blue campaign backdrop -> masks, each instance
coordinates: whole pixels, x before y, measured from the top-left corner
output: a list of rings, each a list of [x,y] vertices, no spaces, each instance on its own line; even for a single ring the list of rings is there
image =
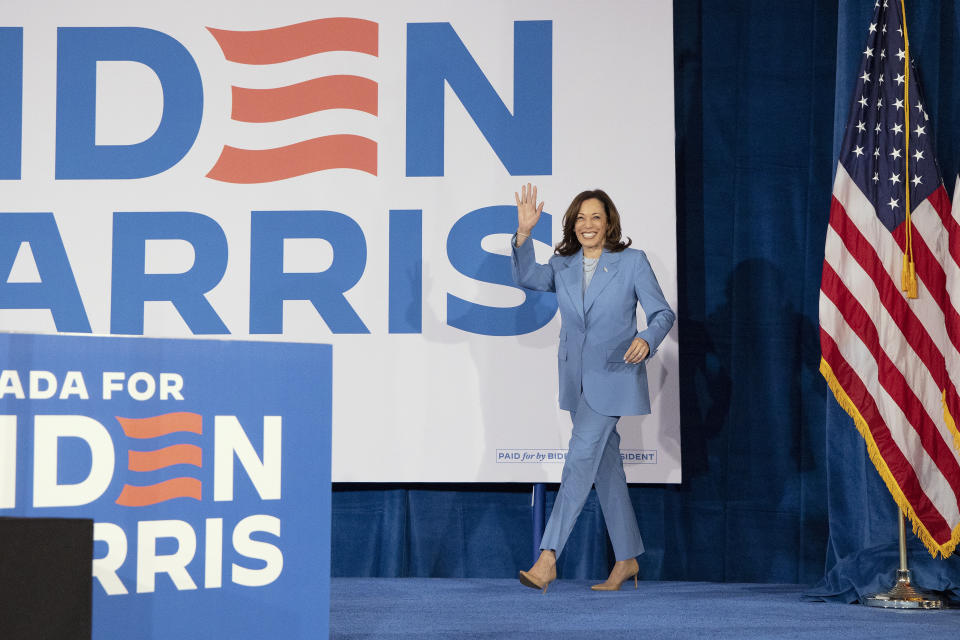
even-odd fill
[[[894,577],[895,505],[866,455],[862,439],[832,397],[819,373],[818,294],[834,167],[874,2],[855,0],[780,3],[734,0],[726,2],[674,2],[679,323],[683,484],[631,487],[647,551],[640,559],[642,578],[817,584],[816,594],[850,601]],[[432,576],[507,577],[530,564],[530,486],[505,485],[337,485],[333,501],[333,576]],[[956,1],[906,2],[911,47],[932,116],[941,170],[951,195],[960,157],[960,112]],[[598,504],[592,495],[559,564],[561,578],[603,578],[613,561]],[[960,560],[933,561],[919,549],[911,555],[916,579],[929,588],[951,589],[960,584]],[[625,233],[642,239],[642,229],[625,228]]]
[[[95,521],[93,638],[310,638],[327,636],[329,591],[330,438],[332,379],[331,346],[282,343],[0,334],[0,450],[16,442],[16,491],[3,490],[9,471],[0,478],[0,516],[92,517]],[[0,459],[9,460],[9,452],[0,451]]]

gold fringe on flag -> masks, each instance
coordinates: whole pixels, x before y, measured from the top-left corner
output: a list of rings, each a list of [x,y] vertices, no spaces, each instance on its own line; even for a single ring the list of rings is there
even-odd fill
[[[881,455],[865,420],[840,384],[826,360],[821,358],[820,371],[841,407],[848,413],[853,420],[857,429],[865,441],[870,459],[879,473],[897,505],[910,521],[914,533],[923,543],[932,557],[936,558],[938,553],[941,557],[946,558],[952,555],[960,540],[960,523],[953,528],[950,539],[942,544],[938,544],[920,520],[894,478],[886,462]],[[956,426],[953,430],[956,438]]]

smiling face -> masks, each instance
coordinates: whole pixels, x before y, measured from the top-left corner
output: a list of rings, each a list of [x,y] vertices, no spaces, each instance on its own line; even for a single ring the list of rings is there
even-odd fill
[[[603,202],[596,198],[590,198],[581,203],[575,222],[574,231],[587,257],[596,257],[601,253],[606,239],[607,223],[607,215]]]

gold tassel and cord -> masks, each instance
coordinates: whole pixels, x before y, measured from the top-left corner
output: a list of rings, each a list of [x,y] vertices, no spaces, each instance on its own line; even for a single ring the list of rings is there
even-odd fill
[[[907,298],[916,299],[918,295],[918,289],[912,243],[911,198],[910,190],[909,168],[910,110],[909,97],[910,63],[909,42],[907,32],[905,7],[904,0],[900,0],[905,54],[904,61],[905,68],[904,91],[905,125],[906,132],[905,139],[905,212],[905,248],[901,278],[901,289],[906,292]]]

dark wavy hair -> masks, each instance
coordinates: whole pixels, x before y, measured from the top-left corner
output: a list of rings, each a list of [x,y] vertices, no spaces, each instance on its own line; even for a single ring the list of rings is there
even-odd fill
[[[611,252],[618,252],[624,250],[632,244],[632,240],[628,237],[625,242],[621,240],[621,226],[620,217],[617,209],[609,195],[600,189],[582,191],[572,201],[563,217],[563,237],[561,242],[556,245],[555,253],[562,256],[568,256],[577,253],[581,248],[581,244],[574,230],[577,216],[583,202],[590,199],[599,199],[603,204],[607,219],[606,237],[604,243],[604,248]]]

